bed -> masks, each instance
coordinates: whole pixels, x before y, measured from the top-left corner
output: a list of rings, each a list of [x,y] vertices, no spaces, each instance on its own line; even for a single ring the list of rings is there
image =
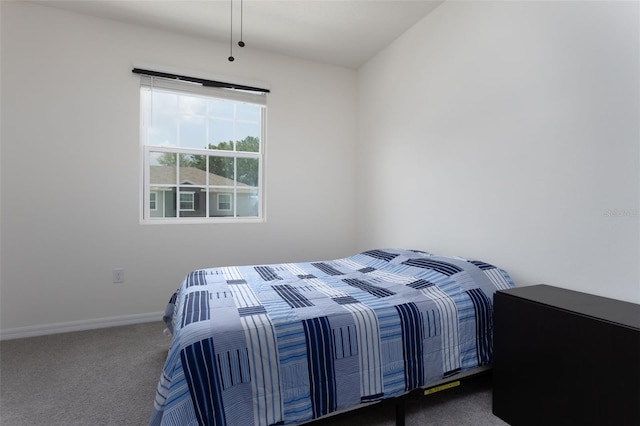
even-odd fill
[[[421,251],[401,249],[375,249],[338,259],[314,262],[222,267],[196,270],[188,274],[168,303],[164,319],[173,338],[157,389],[150,425],[281,425],[300,424],[390,398],[489,366],[492,361],[492,302],[494,291],[515,287],[507,271],[479,260],[440,256]]]

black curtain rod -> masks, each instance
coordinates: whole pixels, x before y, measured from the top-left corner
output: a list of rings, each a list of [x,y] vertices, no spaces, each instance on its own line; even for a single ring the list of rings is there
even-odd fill
[[[267,89],[231,83],[210,80],[194,77],[178,75],[174,74],[135,68],[132,71],[133,73],[163,78],[179,80],[201,84],[202,86],[209,87],[214,87],[225,88],[266,93],[270,93],[270,90]]]

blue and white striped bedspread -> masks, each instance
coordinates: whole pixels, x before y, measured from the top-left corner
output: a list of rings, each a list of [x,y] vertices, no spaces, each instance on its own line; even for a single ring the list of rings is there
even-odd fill
[[[300,423],[361,404],[399,395],[463,371],[492,363],[492,301],[495,290],[513,287],[513,282],[505,271],[487,263],[455,257],[444,257],[411,250],[385,249],[364,252],[342,259],[304,263],[210,268],[191,272],[171,299],[174,336],[159,383],[150,425],[284,425]]]

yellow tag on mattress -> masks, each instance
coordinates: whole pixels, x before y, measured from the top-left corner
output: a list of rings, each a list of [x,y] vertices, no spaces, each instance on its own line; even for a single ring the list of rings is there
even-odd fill
[[[454,381],[445,384],[434,387],[424,390],[424,395],[428,395],[444,390],[459,386],[461,382],[459,381]]]

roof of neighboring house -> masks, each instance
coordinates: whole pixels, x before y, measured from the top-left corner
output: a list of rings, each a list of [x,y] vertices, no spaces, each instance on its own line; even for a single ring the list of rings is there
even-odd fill
[[[176,185],[176,166],[150,166],[150,185]],[[207,172],[197,168],[191,167],[179,167],[179,180],[181,185],[187,184],[194,185],[206,185]],[[209,178],[209,186],[226,186],[231,187],[236,186],[244,189],[255,188],[240,182],[237,182],[231,179],[208,172]]]

